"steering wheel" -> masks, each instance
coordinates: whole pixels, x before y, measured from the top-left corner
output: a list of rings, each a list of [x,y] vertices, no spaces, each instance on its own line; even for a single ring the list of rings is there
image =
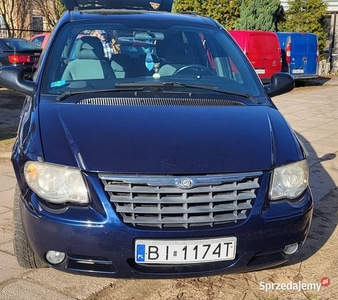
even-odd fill
[[[208,75],[214,76],[215,75],[213,71],[205,66],[204,65],[196,64],[191,64],[184,66],[176,70],[173,74],[173,76],[177,75],[182,72],[186,70],[192,69],[200,71],[206,71]]]

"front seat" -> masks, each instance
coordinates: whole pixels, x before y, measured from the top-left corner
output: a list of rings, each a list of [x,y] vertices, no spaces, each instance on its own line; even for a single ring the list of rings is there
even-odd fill
[[[75,55],[76,59],[69,62],[63,74],[62,79],[65,80],[81,80],[104,79],[114,79],[115,77],[114,73],[109,63],[104,59],[104,53],[101,41],[97,37],[89,36],[83,36],[77,41],[75,51]]]
[[[177,70],[184,66],[189,65],[194,63],[194,53],[192,49],[188,44],[182,42],[180,43],[174,44],[169,47],[166,53],[165,59],[166,63],[166,64],[161,67],[159,71],[160,75],[163,76],[170,76],[174,74],[176,70]]]

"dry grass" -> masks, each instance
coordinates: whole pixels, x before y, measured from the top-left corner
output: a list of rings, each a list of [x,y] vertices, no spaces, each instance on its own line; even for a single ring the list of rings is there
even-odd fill
[[[11,152],[15,138],[9,138],[11,139],[7,139],[1,140],[0,138],[0,153],[9,152]]]

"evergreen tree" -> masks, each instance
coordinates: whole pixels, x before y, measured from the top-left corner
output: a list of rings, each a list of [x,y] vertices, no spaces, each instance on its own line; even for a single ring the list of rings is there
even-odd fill
[[[280,0],[243,0],[240,9],[240,17],[235,25],[236,29],[258,30],[271,31],[275,31],[276,26],[274,22],[275,18],[275,14],[278,9],[280,5]]]
[[[202,7],[203,1],[199,0],[174,0],[173,6],[173,10],[174,12],[189,11],[193,11],[199,13],[203,12],[202,11]]]
[[[221,25],[227,29],[234,29],[235,23],[239,17],[240,5],[241,0],[211,0],[207,1],[195,0],[174,0],[173,11],[177,12],[184,11],[193,11],[201,15],[212,18],[219,22]]]
[[[321,54],[324,48],[327,37],[327,33],[325,19],[327,8],[327,4],[321,0],[293,0],[288,2],[289,8],[286,12],[286,21],[280,26],[281,31],[300,32],[306,32],[315,33],[318,38],[319,51]]]

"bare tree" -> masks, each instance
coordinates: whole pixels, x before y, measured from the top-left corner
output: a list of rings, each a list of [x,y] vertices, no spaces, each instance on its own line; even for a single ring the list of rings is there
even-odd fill
[[[0,0],[0,13],[2,17],[2,31],[7,31],[7,37],[20,37],[25,36],[26,31],[28,30],[29,18],[30,14],[29,13],[31,9],[31,0]]]
[[[34,12],[35,14],[39,14],[40,16],[44,17],[45,24],[46,26],[46,30],[51,30],[55,25],[62,14],[65,10],[62,0],[29,0],[33,2]]]

